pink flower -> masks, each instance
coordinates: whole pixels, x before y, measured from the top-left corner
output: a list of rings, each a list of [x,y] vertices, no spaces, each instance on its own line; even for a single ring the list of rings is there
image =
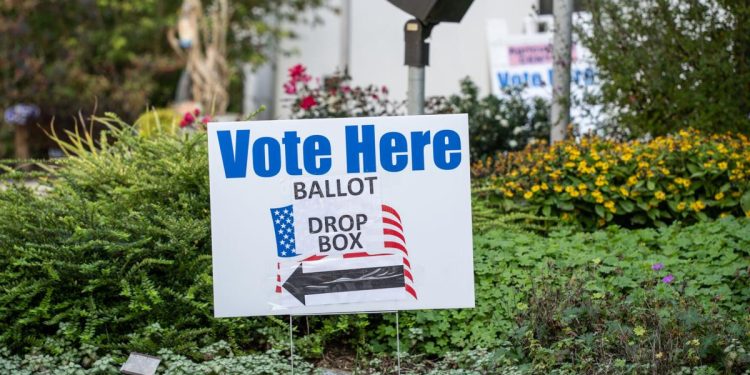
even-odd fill
[[[304,74],[306,70],[306,68],[301,64],[297,64],[290,68],[289,69],[288,71],[292,82],[297,82]]]
[[[341,87],[341,91],[344,93],[348,93],[352,90],[351,89],[350,87],[345,85]]]
[[[193,123],[195,120],[195,118],[192,113],[188,112],[186,112],[183,118],[183,122],[184,121],[188,124]]]
[[[299,106],[304,110],[308,110],[318,104],[314,97],[312,95],[308,95],[301,100]]]
[[[662,282],[667,284],[671,283],[674,279],[674,276],[671,274],[670,274],[666,276],[662,279]]]
[[[658,263],[656,263],[651,266],[652,270],[657,271],[662,270],[664,268],[664,264],[660,262]]]
[[[378,95],[374,94],[372,94],[372,98],[375,100],[379,100],[379,99]]]
[[[383,94],[387,95],[389,92],[389,91],[386,85],[382,86],[381,90]]]
[[[180,127],[183,128],[189,125],[189,123],[184,119],[182,119],[179,124]]]
[[[194,116],[196,116],[196,117],[200,115],[200,109],[196,108],[193,112]]]
[[[201,120],[202,123],[205,124],[206,124],[212,120],[210,116],[204,116]]]
[[[296,85],[292,82],[288,82],[283,85],[283,86],[285,93],[291,95],[296,94],[297,90]]]

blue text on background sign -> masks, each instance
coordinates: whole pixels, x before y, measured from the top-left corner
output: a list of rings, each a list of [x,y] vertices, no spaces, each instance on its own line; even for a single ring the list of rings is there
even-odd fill
[[[295,131],[286,131],[280,141],[272,137],[260,137],[250,142],[250,129],[240,129],[233,133],[228,130],[217,131],[220,152],[226,178],[246,178],[248,169],[248,162],[251,161],[251,169],[258,177],[274,177],[283,169],[290,175],[322,175],[328,173],[332,166],[332,150],[330,140],[322,135],[311,135],[302,140]],[[376,143],[375,125],[345,126],[346,166],[347,173],[358,173],[377,172],[378,165],[385,171],[398,172],[406,169],[410,164],[410,169],[416,171],[425,169],[425,157],[427,145],[431,145],[433,162],[436,167],[443,170],[453,170],[461,164],[461,137],[453,130],[445,129],[434,132],[428,131],[414,131],[406,135],[399,132],[385,132]],[[302,159],[300,164],[299,145],[302,144]],[[282,147],[285,162],[282,166]]]

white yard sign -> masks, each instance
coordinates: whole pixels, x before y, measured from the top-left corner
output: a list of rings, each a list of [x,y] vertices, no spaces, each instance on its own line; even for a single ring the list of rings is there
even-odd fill
[[[212,123],[208,128],[215,317],[269,315],[290,315],[474,307],[468,131],[467,115],[451,115]]]

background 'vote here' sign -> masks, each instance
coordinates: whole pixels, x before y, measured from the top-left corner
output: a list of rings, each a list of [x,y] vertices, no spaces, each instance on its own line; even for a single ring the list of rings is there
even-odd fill
[[[220,317],[237,316],[333,313],[394,310],[474,307],[474,299],[467,115],[452,115],[211,123],[208,130],[215,315]]]

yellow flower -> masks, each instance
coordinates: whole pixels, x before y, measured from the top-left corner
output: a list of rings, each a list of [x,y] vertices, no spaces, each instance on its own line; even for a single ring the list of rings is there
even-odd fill
[[[723,199],[724,197],[724,193],[722,192],[718,192],[720,193],[715,194],[714,199],[715,197],[715,200],[719,201]]]
[[[627,183],[628,186],[632,186],[636,184],[637,184],[638,180],[637,176],[633,175],[628,178]]]
[[[657,358],[655,359],[662,359],[664,355],[663,352],[660,352],[656,353],[655,357]]]
[[[592,197],[594,197],[595,201],[600,204],[604,202],[604,198],[601,192],[597,190],[591,193]]]
[[[576,164],[572,162],[566,162],[565,164],[564,162],[564,167],[570,169],[572,169],[576,167]]]
[[[654,195],[656,199],[662,201],[666,199],[666,195],[665,193],[661,191],[656,191]]]
[[[541,187],[541,190],[546,191],[549,189],[548,185],[546,183],[542,183],[540,187]]]
[[[677,179],[676,177],[674,181],[676,184],[683,185],[683,187],[687,188],[691,185],[691,181],[689,179],[681,178],[678,177]]]
[[[635,335],[639,337],[643,336],[646,332],[645,328],[641,326],[636,326],[633,331]]]
[[[531,199],[533,196],[533,192],[529,191],[528,190],[525,194],[524,192],[524,198],[527,200]]]
[[[535,193],[539,191],[540,190],[540,186],[538,185],[534,185],[531,187],[531,191]]]
[[[698,339],[694,339],[689,342],[690,344],[690,345],[694,346],[698,346],[700,345],[700,341]]]
[[[726,162],[719,162],[718,165],[719,169],[724,170],[726,170],[728,167],[728,163]]]
[[[580,193],[578,191],[574,190],[573,189],[570,193],[569,191],[570,196],[575,198],[576,197],[580,196]]]
[[[597,177],[595,183],[596,186],[600,187],[604,186],[608,184],[606,177],[607,176],[601,175]]]
[[[706,207],[704,202],[700,200],[698,200],[696,201],[691,203],[690,206],[691,210],[697,212],[701,211]]]
[[[615,202],[611,201],[608,201],[604,203],[604,207],[606,208],[613,213],[617,213],[616,212]]]
[[[587,189],[587,185],[583,183],[581,183],[578,185],[578,189],[582,191],[585,191]]]
[[[619,193],[625,197],[627,197],[629,196],[629,192],[627,188],[625,187],[620,187],[619,191],[621,192]]]
[[[632,159],[633,155],[630,153],[626,153],[621,156],[621,159],[626,162]]]
[[[553,190],[558,193],[559,193],[563,191],[563,187],[561,185],[557,184],[556,183],[553,187]]]
[[[686,203],[685,202],[681,202],[677,205],[676,210],[679,212],[684,211],[686,207]]]
[[[515,195],[514,194],[513,192],[509,190],[505,190],[504,195],[509,198],[511,198]]]

